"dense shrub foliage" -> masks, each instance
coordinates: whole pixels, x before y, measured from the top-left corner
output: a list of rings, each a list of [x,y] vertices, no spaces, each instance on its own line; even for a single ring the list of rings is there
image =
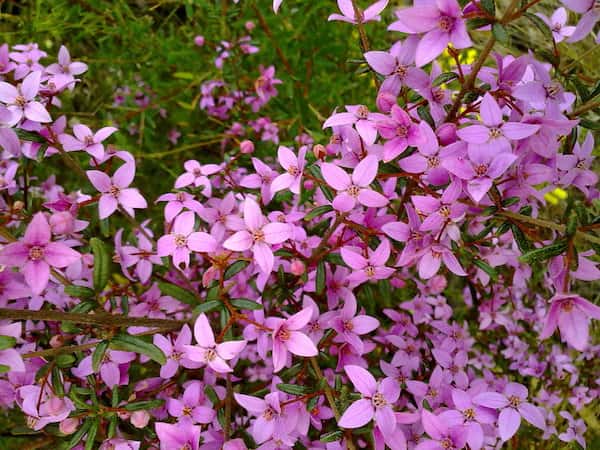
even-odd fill
[[[53,54],[43,50],[45,43],[6,43],[0,47],[0,320],[0,403],[5,411],[0,441],[6,448],[151,449],[461,449],[598,448],[599,351],[597,294],[600,212],[594,150],[600,104],[600,82],[584,66],[600,43],[598,2],[574,0],[547,6],[538,0],[501,2],[420,1],[400,7],[381,0],[369,5],[353,0],[314,5],[275,0],[270,10],[249,0],[237,5],[224,2],[206,7],[224,35],[197,34],[177,44],[210,70],[177,68],[173,78],[190,82],[170,93],[157,91],[140,76],[114,83],[110,111],[102,125],[77,113],[79,91],[94,91],[85,81],[91,68],[63,45]],[[351,73],[336,74],[336,64],[315,64],[331,82],[316,92],[340,104],[312,104],[310,64],[301,76],[273,25],[310,21],[312,27],[339,27],[359,54]],[[545,37],[539,48],[519,48],[517,31],[524,22]],[[358,102],[344,102],[345,80],[357,77],[362,83]],[[213,130],[195,134],[193,123],[181,119],[181,110]],[[154,139],[168,150],[144,155],[138,151]],[[192,3],[171,13],[193,15]],[[311,14],[324,9],[329,23]]]

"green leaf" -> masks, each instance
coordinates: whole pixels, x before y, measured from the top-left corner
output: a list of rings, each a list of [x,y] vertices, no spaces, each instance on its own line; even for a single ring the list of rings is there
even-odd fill
[[[494,0],[481,0],[479,4],[481,5],[484,10],[492,16],[495,16],[496,12],[495,4]]]
[[[76,359],[74,355],[70,354],[61,354],[56,356],[55,361],[57,366],[61,368],[68,368],[73,366],[76,361]]]
[[[11,367],[3,364],[0,364],[0,374],[9,372],[11,369]]]
[[[339,253],[329,253],[325,258],[325,260],[333,264],[348,267]]]
[[[492,26],[492,33],[496,40],[501,43],[503,44],[507,44],[509,42],[510,38],[509,34],[505,26],[499,23],[494,23]]]
[[[314,390],[310,387],[283,383],[278,383],[277,388],[282,392],[294,395],[304,395],[312,392]]]
[[[470,30],[472,30],[480,28],[490,24],[490,20],[485,18],[473,18],[475,19],[470,19],[467,21],[467,25]]]
[[[342,439],[344,435],[343,436],[343,432],[340,430],[336,430],[336,431],[329,432],[324,434],[320,436],[319,440],[325,443],[330,442],[334,442]]]
[[[204,391],[205,394],[209,399],[213,405],[217,404],[220,401],[218,396],[216,392],[212,386],[208,385],[206,385]]]
[[[46,138],[41,135],[37,133],[32,131],[28,131],[20,128],[13,128],[13,130],[21,140],[40,143],[45,143],[47,142]]]
[[[239,309],[254,310],[259,310],[263,308],[263,305],[255,301],[249,299],[243,298],[237,298],[231,300],[231,304],[237,308]]]
[[[81,440],[91,427],[93,420],[90,416],[84,422],[80,428],[72,435],[67,444],[67,448],[71,449],[72,448],[78,445]]]
[[[222,303],[218,300],[211,300],[203,303],[194,308],[194,312],[197,313],[203,313],[213,311],[221,307]]]
[[[325,263],[322,259],[317,265],[316,280],[316,292],[318,296],[324,293],[326,282],[326,268]]]
[[[100,422],[100,418],[95,416],[92,420],[92,422],[87,434],[86,439],[85,446],[85,450],[94,450],[95,438],[99,428]]]
[[[52,368],[52,376],[51,381],[53,390],[56,395],[61,398],[65,396],[64,387],[64,381],[61,372],[60,368],[55,364]]]
[[[160,407],[164,404],[164,399],[154,399],[156,400],[141,401],[128,404],[124,406],[124,410],[131,411],[148,410]]]
[[[194,306],[198,304],[199,300],[197,296],[192,292],[186,289],[174,284],[168,282],[162,281],[158,281],[158,285],[161,292],[166,295],[170,296],[178,300],[183,303]]]
[[[95,237],[90,239],[90,246],[94,255],[93,278],[94,291],[98,292],[102,291],[106,285],[107,285],[110,273],[110,265],[111,259],[107,248],[103,241]]]
[[[435,129],[435,122],[431,115],[430,110],[429,112],[429,107],[425,105],[424,105],[417,107],[417,112],[420,118],[428,123],[431,127]]]
[[[473,264],[478,267],[490,276],[491,279],[495,281],[498,277],[498,273],[496,269],[489,265],[486,261],[476,258],[473,260]]]
[[[104,340],[97,344],[92,354],[92,366],[94,373],[97,373],[103,360],[105,354],[109,346],[109,341]]]
[[[561,240],[550,245],[532,250],[525,253],[519,257],[520,261],[530,264],[539,261],[544,261],[552,257],[557,256],[561,254],[566,250],[568,246],[566,240]]]
[[[308,221],[312,220],[312,219],[320,216],[328,212],[333,211],[333,207],[330,205],[322,205],[313,209],[308,213],[305,215],[303,220]]]
[[[146,355],[159,364],[162,365],[166,364],[166,358],[163,352],[155,345],[144,340],[140,337],[122,334],[114,337],[110,342],[110,347],[119,350],[129,351]]]
[[[248,266],[250,262],[245,260],[239,260],[237,261],[236,261],[227,268],[224,273],[224,279],[227,280],[231,278],[243,270]]]
[[[513,205],[517,203],[521,200],[519,197],[512,197],[505,199],[501,202],[504,207],[508,207]]]
[[[64,292],[71,297],[76,298],[83,299],[87,299],[91,298],[95,296],[95,291],[85,286],[71,285],[64,286]]]
[[[437,76],[434,80],[432,84],[432,86],[439,86],[446,83],[458,78],[458,74],[457,74],[453,72],[444,72]]]
[[[511,230],[514,238],[520,251],[524,253],[528,252],[533,246],[527,238],[521,229],[515,224],[511,224]]]
[[[522,15],[526,18],[540,30],[545,37],[552,39],[552,31],[548,26],[541,18],[534,14],[529,12],[526,12]]]
[[[584,128],[595,131],[600,131],[600,122],[598,121],[594,121],[581,118],[578,124]]]
[[[11,336],[0,336],[0,350],[3,350],[11,348],[15,346],[16,344],[16,338],[15,338]]]

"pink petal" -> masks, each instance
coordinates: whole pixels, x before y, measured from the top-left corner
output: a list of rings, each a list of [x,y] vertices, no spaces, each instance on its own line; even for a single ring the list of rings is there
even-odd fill
[[[373,396],[376,392],[377,388],[377,384],[375,379],[371,373],[365,369],[359,366],[355,365],[344,365],[344,370],[350,379],[357,390],[362,394],[369,397]]]
[[[251,234],[247,231],[243,230],[236,233],[229,238],[223,243],[223,247],[230,250],[237,251],[241,252],[247,250],[251,247],[253,243],[253,239]]]
[[[38,94],[41,77],[41,71],[35,71],[26,76],[23,81],[21,86],[21,90],[23,97],[27,100],[31,100]]]
[[[291,228],[289,224],[277,222],[273,222],[266,225],[262,228],[264,235],[264,239],[267,243],[272,244],[279,244],[285,241],[291,237]]]
[[[24,235],[23,242],[29,245],[36,245],[43,246],[49,242],[51,237],[51,230],[45,215],[41,212],[37,212],[34,216],[27,228]]]
[[[140,193],[137,188],[126,188],[128,189],[123,189],[119,192],[118,201],[120,204],[126,208],[133,208],[142,209],[147,207],[147,203],[143,196]]]
[[[349,125],[354,123],[357,121],[357,117],[353,113],[347,112],[339,113],[334,114],[325,121],[323,128],[344,125]]]
[[[499,434],[502,441],[508,441],[517,431],[520,425],[521,417],[518,412],[514,409],[509,407],[502,410],[498,418]]]
[[[352,180],[355,185],[362,187],[366,187],[372,183],[375,178],[377,174],[378,167],[379,161],[375,155],[370,154],[363,159],[354,169],[352,176]]]
[[[41,294],[48,284],[50,273],[50,266],[45,261],[39,260],[37,261],[28,261],[24,267],[22,273],[33,294],[37,295]]]
[[[235,341],[226,341],[216,346],[217,353],[222,359],[227,360],[233,359],[235,357],[240,354],[246,345],[246,340],[237,340]]]
[[[196,340],[201,347],[208,348],[213,348],[215,345],[215,341],[213,332],[207,317],[203,312],[197,318],[194,325],[194,336]]]
[[[368,260],[358,253],[347,248],[348,247],[343,247],[340,251],[342,258],[346,264],[355,270],[360,270],[368,265]]]
[[[274,263],[274,256],[272,251],[269,246],[262,242],[256,242],[253,247],[253,255],[256,262],[259,266],[264,274],[270,274],[272,271]]]
[[[286,325],[287,329],[296,331],[301,329],[305,327],[310,321],[312,317],[312,310],[310,306],[305,308],[286,319]]]
[[[487,126],[492,127],[496,127],[502,123],[502,113],[500,108],[498,104],[494,98],[488,93],[486,93],[483,98],[480,105],[480,111],[481,117],[483,121]]]
[[[218,244],[214,237],[204,232],[194,232],[189,235],[187,239],[187,246],[193,251],[207,253],[214,252],[216,249]]]
[[[47,123],[53,121],[50,115],[46,109],[42,104],[38,102],[33,101],[26,104],[24,108],[24,114],[26,118],[34,122]]]
[[[350,176],[342,169],[338,166],[331,163],[324,163],[320,165],[323,177],[328,185],[339,191],[343,191],[349,187],[351,183]]]
[[[286,347],[290,352],[299,356],[310,357],[315,356],[319,353],[315,345],[310,338],[303,333],[296,331],[290,331],[290,337],[285,343]]]
[[[111,189],[112,183],[111,178],[105,173],[100,171],[94,170],[90,170],[86,172],[89,179],[92,184],[98,191],[103,193],[107,192]]]
[[[387,205],[390,201],[385,196],[378,192],[367,188],[362,188],[359,193],[358,200],[362,205],[369,207],[382,207]]]
[[[364,56],[367,62],[372,69],[376,72],[383,75],[389,75],[395,70],[396,66],[396,58],[387,52],[381,51],[372,51],[364,53]]]
[[[132,182],[135,176],[135,165],[126,163],[117,169],[112,177],[114,185],[122,189],[128,187]]]
[[[486,407],[496,409],[504,408],[508,405],[508,401],[506,397],[502,394],[495,392],[485,392],[475,396],[472,400],[475,404]]]
[[[52,242],[47,244],[44,250],[44,260],[53,267],[62,268],[68,266],[81,258],[81,254],[67,246],[61,243],[56,242]]]
[[[256,201],[249,197],[247,197],[244,202],[244,220],[248,228],[253,231],[257,230],[261,228],[265,221],[264,217],[259,206]]]
[[[541,410],[536,406],[530,403],[524,402],[519,405],[518,410],[522,417],[527,421],[538,428],[543,430],[546,428],[545,423],[545,419],[543,414]]]
[[[360,399],[350,405],[339,420],[338,425],[343,428],[358,428],[368,423],[374,417],[374,410],[370,400],[366,399]]]
[[[490,136],[490,133],[488,128],[482,125],[472,125],[457,130],[457,134],[463,141],[474,144],[482,144],[488,141]]]

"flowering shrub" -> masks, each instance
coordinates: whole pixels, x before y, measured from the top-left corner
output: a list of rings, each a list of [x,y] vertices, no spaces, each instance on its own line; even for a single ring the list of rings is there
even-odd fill
[[[600,248],[597,175],[592,168],[595,124],[590,114],[599,114],[600,84],[577,80],[560,64],[561,47],[590,37],[599,16],[594,2],[563,2],[581,20],[573,26],[564,7],[550,16],[530,13],[538,2],[497,5],[491,0],[465,4],[444,0],[397,9],[389,30],[397,41],[390,49],[372,50],[365,27],[378,26],[388,2],[380,0],[362,11],[354,0],[340,0],[328,19],[356,29],[374,88],[363,104],[339,106],[322,122],[330,137],[328,144],[303,133],[278,148],[276,160],[263,150],[280,142],[279,127],[261,110],[278,95],[280,81],[272,64],[260,66],[252,83],[224,77],[201,83],[198,108],[226,130],[218,141],[223,156],[220,161],[188,160],[179,170],[171,191],[149,199],[145,186],[133,187],[138,164],[133,154],[110,144],[115,126],[93,130],[60,114],[61,96],[77,87],[88,68],[61,46],[57,63],[43,64],[47,55],[35,44],[0,47],[1,246],[0,403],[9,411],[13,434],[28,433],[44,448],[169,449],[443,449],[532,448],[542,438],[558,449],[566,443],[598,445],[597,428],[599,349],[592,319],[600,319],[600,307],[594,304],[589,285],[600,278],[597,256]],[[534,54],[511,55],[492,52],[497,41],[506,42],[513,22],[527,19],[547,33],[553,44],[550,62],[538,60]],[[247,36],[214,45],[216,68],[227,67],[234,55],[251,55],[259,50]],[[79,180],[75,188],[52,177],[44,181],[34,174],[39,166],[66,166]],[[471,32],[487,39],[470,63],[462,62],[461,52],[474,46]],[[115,104],[131,101],[125,86],[115,93]],[[158,221],[149,211],[152,204],[165,209]],[[134,101],[153,106],[149,91]],[[552,191],[567,199],[547,204]],[[276,0],[273,7],[285,11],[286,3]],[[202,35],[193,44],[208,45]]]

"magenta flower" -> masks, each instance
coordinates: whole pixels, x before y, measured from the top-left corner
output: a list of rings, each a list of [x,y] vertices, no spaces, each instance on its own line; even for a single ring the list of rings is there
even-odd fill
[[[443,420],[441,416],[436,416],[424,408],[421,413],[421,419],[423,428],[432,439],[426,439],[421,441],[415,448],[415,450],[454,450],[463,449],[467,441],[467,434],[463,426],[454,424],[450,424]]]
[[[136,359],[136,354],[132,352],[119,351],[115,350],[107,350],[100,366],[100,376],[103,382],[110,388],[123,384],[127,384],[128,381],[127,370],[124,370],[125,377],[122,377],[121,367],[125,366],[132,361]],[[74,375],[82,379],[95,373],[92,361],[92,356],[90,355],[82,359],[78,366],[70,370]]]
[[[61,422],[67,418],[71,412],[75,410],[75,406],[68,396],[60,397],[55,396],[46,385],[43,389],[36,385],[28,385],[19,388],[17,391],[17,401],[21,409],[28,417],[28,426],[36,431],[40,430],[50,423],[54,423]]]
[[[593,29],[595,25],[600,19],[600,11],[598,11],[596,0],[562,0],[562,3],[571,10],[582,15],[578,24],[577,25],[575,30],[568,40],[571,43],[581,40],[587,36]],[[595,42],[598,43],[598,37]]]
[[[420,33],[425,33],[416,49],[415,60],[417,67],[423,66],[430,62],[440,55],[450,43],[457,49],[469,48],[472,42],[467,31],[465,22],[462,18],[462,12],[460,6],[456,0],[437,0],[434,2],[418,3],[418,6],[397,10],[396,15],[399,20],[389,25],[388,30],[397,31],[411,34]]]
[[[381,382],[377,382],[371,373],[362,367],[354,365],[345,365],[344,370],[356,389],[362,394],[362,398],[351,404],[339,420],[338,425],[344,428],[359,428],[374,419],[376,425],[380,430],[384,436],[393,434],[396,427],[396,420],[392,406],[399,399],[400,391],[398,383],[394,380],[390,378],[384,378]]]
[[[418,264],[419,277],[426,280],[434,276],[439,271],[442,262],[453,273],[459,276],[465,276],[467,275],[456,257],[450,249],[444,245],[438,244],[433,244],[421,251],[422,256]]]
[[[555,42],[560,42],[574,34],[576,27],[574,26],[565,26],[568,18],[567,11],[563,7],[557,8],[549,19],[544,13],[536,13],[536,15],[542,19],[550,29]]]
[[[212,422],[216,414],[212,407],[206,406],[207,401],[202,390],[202,383],[195,381],[187,385],[181,399],[169,398],[168,400],[167,407],[170,415],[178,418],[179,422],[183,422],[207,424]]]
[[[161,349],[167,359],[166,364],[161,367],[160,376],[165,379],[171,379],[175,374],[180,366],[193,369],[199,368],[203,364],[192,361],[185,356],[185,346],[190,345],[192,341],[192,332],[186,323],[182,328],[174,342],[160,334],[153,335],[153,343]]]
[[[156,202],[167,201],[164,212],[166,221],[170,222],[185,208],[199,215],[203,212],[203,205],[196,200],[194,196],[186,192],[181,191],[176,193],[166,193],[157,198]]]
[[[354,125],[358,133],[368,146],[374,143],[377,137],[377,130],[375,121],[386,117],[381,114],[375,113],[370,113],[367,107],[363,105],[347,105],[346,108],[347,112],[335,113],[324,122],[323,128],[347,125]]]
[[[423,143],[424,139],[417,124],[413,122],[409,115],[397,105],[393,105],[390,114],[391,118],[377,122],[377,128],[382,137],[388,140],[384,145],[384,161],[387,162],[391,161],[401,154],[409,146],[416,146]]]
[[[467,205],[457,202],[462,191],[461,182],[453,182],[448,185],[441,198],[436,198],[432,196],[416,195],[411,196],[411,200],[418,214],[426,217],[423,221],[420,227],[420,231],[431,231],[438,232],[450,222],[459,222],[464,216],[468,208]]]
[[[82,124],[77,124],[73,126],[73,132],[76,137],[66,134],[60,135],[60,141],[62,144],[65,151],[76,151],[83,150],[96,159],[101,160],[104,156],[104,145],[101,143],[116,132],[118,128],[112,127],[106,127],[102,128],[95,133],[92,132],[90,128]]]
[[[297,157],[288,147],[280,146],[278,149],[278,160],[280,164],[286,171],[286,172],[276,177],[271,184],[271,192],[275,193],[288,188],[293,194],[300,195],[300,185],[305,163],[306,146],[300,148]]]
[[[388,0],[379,0],[374,3],[363,11],[358,10],[359,17],[357,17],[352,0],[337,0],[338,7],[342,13],[341,15],[336,13],[332,14],[328,17],[328,21],[341,21],[353,24],[357,24],[359,20],[362,24],[370,21],[381,21],[380,13],[384,10],[388,3]]]
[[[558,326],[563,341],[580,351],[584,351],[589,346],[589,319],[593,318],[600,321],[600,307],[579,296],[571,294],[556,294],[550,301],[550,307],[543,330],[540,334],[540,339],[546,339],[552,335]]]
[[[556,157],[556,164],[559,170],[559,176],[558,183],[563,186],[569,186],[573,185],[579,189],[586,195],[589,188],[598,182],[598,175],[594,171],[590,169],[593,159],[592,152],[594,148],[594,141],[593,134],[589,132],[581,146],[577,141],[574,146],[572,154],[558,154]]]
[[[311,321],[312,311],[311,307],[307,307],[286,319],[271,317],[265,320],[265,324],[272,329],[273,348],[272,355],[274,372],[278,372],[286,365],[288,352],[299,356],[308,357],[316,356],[318,352],[317,348],[307,335],[300,331]]]
[[[240,186],[253,189],[257,189],[260,188],[261,196],[261,200],[263,204],[268,204],[272,198],[271,185],[277,174],[273,169],[259,159],[252,157],[252,163],[256,173],[244,176],[240,181]]]
[[[364,354],[364,345],[360,336],[371,332],[379,327],[380,323],[376,318],[363,314],[356,315],[357,309],[357,303],[355,297],[351,296],[345,300],[344,306],[338,311],[331,311],[323,314],[322,319],[328,322],[329,327],[334,329],[338,333],[338,337],[352,346],[358,354]]]
[[[367,249],[367,257],[363,256],[355,247],[343,247],[340,252],[345,263],[353,269],[352,273],[345,278],[352,284],[359,285],[367,281],[379,280],[388,278],[394,273],[395,269],[385,266],[391,252],[391,247],[388,239],[383,239],[379,245],[375,250]]]
[[[220,165],[212,164],[201,165],[197,160],[189,160],[184,163],[184,165],[186,172],[179,176],[176,181],[174,186],[178,189],[192,185],[196,187],[202,186],[202,194],[208,197],[212,197],[212,186],[207,176],[212,175],[222,170]]]
[[[498,420],[499,434],[502,441],[508,441],[518,430],[522,418],[538,428],[543,430],[545,427],[545,420],[540,408],[526,401],[528,395],[528,391],[526,387],[518,383],[511,382],[506,385],[502,394],[495,392],[486,392],[476,395],[473,399],[473,403],[482,406],[494,409],[500,410]]]
[[[244,209],[243,216],[246,229],[237,232],[230,237],[222,245],[227,249],[240,252],[252,249],[254,259],[261,269],[266,274],[270,274],[273,268],[274,262],[274,256],[270,245],[279,244],[290,238],[291,234],[291,229],[288,224],[277,222],[268,223],[261,211],[259,206],[253,198],[247,197],[244,203]]]
[[[278,392],[271,392],[265,396],[265,399],[243,394],[234,393],[234,397],[238,404],[239,404],[251,414],[256,417],[251,429],[251,434],[258,444],[266,441],[279,431],[284,430],[289,430],[290,424],[292,427],[296,424],[294,418],[283,414]]]
[[[99,201],[99,215],[100,219],[106,218],[113,214],[120,205],[129,215],[134,215],[134,208],[147,208],[146,200],[142,197],[137,188],[128,188],[135,176],[135,166],[131,163],[126,163],[116,170],[112,178],[103,172],[95,170],[90,170],[86,172],[93,186],[102,194]]]
[[[540,125],[518,122],[504,122],[501,109],[495,99],[487,92],[481,101],[480,110],[480,114],[484,125],[470,125],[457,131],[458,136],[464,141],[476,145],[482,150],[492,150],[496,153],[508,153],[512,150],[511,141],[515,141],[524,139],[534,134],[540,129]]]
[[[34,122],[46,123],[52,121],[51,117],[45,107],[39,102],[35,100],[40,88],[41,72],[35,71],[26,76],[20,86],[16,87],[11,84],[4,82],[0,82],[0,101],[6,105],[7,109],[12,115],[11,124],[15,124],[20,121],[23,117]]]
[[[342,169],[336,165],[331,163],[322,163],[321,168],[323,177],[328,185],[339,191],[333,201],[333,207],[337,210],[343,212],[347,212],[353,209],[357,202],[368,207],[382,207],[387,205],[389,201],[385,196],[369,188],[369,185],[374,181],[377,173],[379,163],[376,155],[368,155],[355,167],[351,177]]]
[[[189,360],[207,365],[216,372],[221,373],[229,373],[234,370],[225,362],[237,357],[246,345],[246,340],[228,341],[218,344],[216,344],[212,329],[205,314],[203,313],[197,317],[194,327],[194,337],[199,345],[184,345],[185,355]]]
[[[160,450],[186,449],[187,450],[199,450],[199,445],[201,434],[201,427],[187,422],[181,422],[176,424],[172,424],[160,422],[155,422],[155,430],[160,442]]]
[[[0,250],[0,264],[21,268],[26,282],[34,294],[39,295],[46,287],[50,278],[50,267],[63,268],[68,266],[80,259],[81,255],[63,243],[57,242],[51,242],[51,228],[44,214],[40,212],[35,214],[27,228],[21,241],[10,243]]]
[[[71,57],[67,48],[62,44],[58,53],[58,63],[51,64],[46,68],[46,72],[55,75],[59,74],[63,74],[72,76],[79,75],[87,71],[88,67],[85,63],[79,62],[72,62]]]

